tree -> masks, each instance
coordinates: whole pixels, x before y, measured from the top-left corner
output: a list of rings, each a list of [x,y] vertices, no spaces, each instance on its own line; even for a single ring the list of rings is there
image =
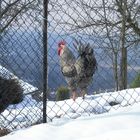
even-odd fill
[[[136,36],[136,35],[140,37],[140,28],[138,26],[138,18],[140,15],[140,5],[136,3],[136,0],[133,0],[129,2],[128,0],[120,1],[122,0],[116,0],[117,10],[118,10],[118,14],[120,14],[121,20],[120,41],[121,56],[120,71],[120,89],[126,89],[127,87],[127,49],[133,44],[129,44],[129,42],[127,40],[128,33],[131,33]],[[134,40],[134,42],[136,41],[140,42],[140,38],[136,39],[138,40]],[[132,31],[129,30],[133,29],[132,30]],[[140,25],[140,22],[139,23]]]
[[[95,47],[101,48],[105,52],[112,62],[113,66],[114,73],[114,77],[116,82],[116,89],[123,89],[127,88],[127,54],[128,50],[133,49],[140,43],[140,27],[139,29],[140,22],[139,18],[140,14],[140,2],[137,0],[123,0],[125,1],[119,0],[115,0],[109,1],[105,0],[99,1],[76,0],[70,1],[72,0],[66,0],[63,4],[62,6],[62,3],[53,3],[53,0],[50,4],[52,5],[53,9],[52,15],[56,12],[61,17],[57,17],[56,20],[57,24],[63,25],[63,31],[67,30],[72,34],[77,33],[77,35],[83,37],[83,36],[87,36],[89,40],[95,41],[95,38],[98,38],[100,43],[102,40],[102,44]]]
[[[0,25],[0,33],[4,32],[10,25],[16,21],[18,16],[21,15],[22,17],[22,14],[28,11],[28,9],[35,7],[35,1],[33,0],[27,0],[29,1],[23,0],[1,0],[0,3],[0,22],[1,20]]]

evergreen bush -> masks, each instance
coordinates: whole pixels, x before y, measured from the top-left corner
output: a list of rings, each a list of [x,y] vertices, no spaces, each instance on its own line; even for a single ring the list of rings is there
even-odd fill
[[[17,79],[6,79],[0,76],[0,113],[4,111],[10,104],[15,104],[20,103],[23,99],[23,90]]]
[[[59,101],[67,99],[69,99],[70,95],[69,94],[69,89],[66,87],[62,86],[57,89],[56,100]]]

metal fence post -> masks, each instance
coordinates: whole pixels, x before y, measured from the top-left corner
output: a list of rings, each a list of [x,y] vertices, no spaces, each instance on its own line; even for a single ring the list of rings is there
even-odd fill
[[[47,112],[46,114],[47,110],[46,112],[47,107],[46,109],[47,101],[47,90],[48,86],[47,86],[48,84],[48,80],[47,82],[48,76],[47,77],[48,71],[48,64],[47,60],[48,62],[47,57],[47,46],[48,48],[47,43],[47,25],[48,9],[48,0],[44,0],[43,3],[43,50],[44,48],[43,53],[43,123],[46,123],[47,121]]]

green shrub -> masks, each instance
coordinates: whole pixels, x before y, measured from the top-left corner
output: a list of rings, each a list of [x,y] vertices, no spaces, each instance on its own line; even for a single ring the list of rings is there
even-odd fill
[[[0,113],[4,111],[10,104],[15,104],[20,103],[23,99],[23,90],[17,79],[6,79],[0,76]]]
[[[135,78],[131,84],[131,86],[129,87],[134,88],[140,87],[140,73],[138,73]]]
[[[69,94],[69,89],[66,87],[60,86],[62,87],[60,87],[57,89],[56,100],[59,101],[67,99],[69,99],[70,95]]]

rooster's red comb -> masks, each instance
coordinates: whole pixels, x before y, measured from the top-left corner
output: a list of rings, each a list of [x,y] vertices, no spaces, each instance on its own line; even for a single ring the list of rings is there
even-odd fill
[[[57,44],[59,45],[57,46],[64,45],[67,43],[65,41],[61,41]]]

